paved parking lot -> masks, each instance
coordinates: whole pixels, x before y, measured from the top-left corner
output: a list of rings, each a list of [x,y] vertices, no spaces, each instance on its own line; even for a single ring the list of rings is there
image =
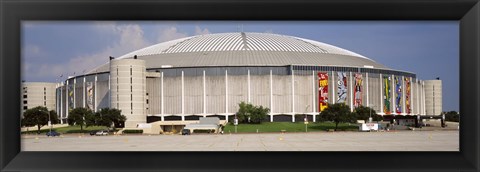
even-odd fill
[[[291,133],[283,134],[279,133],[247,134],[199,134],[186,136],[178,135],[149,135],[95,136],[74,134],[64,135],[61,137],[49,138],[45,136],[27,135],[22,135],[22,151],[459,151],[459,134],[458,130],[451,130],[449,131],[407,131],[385,132],[323,132],[301,133]]]

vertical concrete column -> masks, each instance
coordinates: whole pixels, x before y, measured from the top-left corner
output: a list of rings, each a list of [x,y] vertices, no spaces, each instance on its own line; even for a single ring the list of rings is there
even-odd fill
[[[312,111],[312,115],[313,117],[312,118],[314,123],[316,121],[315,116],[316,118],[316,92],[318,92],[318,90],[315,86],[315,81],[316,83],[315,76],[315,72],[316,71],[312,70],[312,105],[311,107]]]
[[[366,90],[365,88],[366,92],[366,101],[367,107],[370,107],[369,98],[369,76],[367,72],[366,74]]]
[[[413,91],[412,87],[413,83],[412,85],[413,81],[413,79],[414,78],[410,77],[410,96],[409,94],[410,98],[410,114],[413,114],[413,100],[412,102],[413,98]]]
[[[270,70],[270,122],[273,122],[273,79],[272,70]]]
[[[161,121],[164,121],[164,114],[165,116],[164,111],[164,81],[163,83],[164,79],[164,72],[161,72],[161,81],[160,79],[161,85]]]
[[[112,96],[110,95],[112,94],[111,89],[111,71],[108,76],[108,88],[109,96],[108,97],[109,103],[110,105],[112,100],[111,99]]]
[[[426,82],[422,81],[422,91],[423,95],[422,93],[423,97],[423,102],[422,100],[423,104],[423,114],[427,115],[426,114],[426,106],[425,91],[425,83]]]
[[[74,81],[73,88],[73,108],[76,108],[76,78],[74,78],[73,81]]]
[[[206,77],[205,70],[203,70],[203,117],[206,117],[206,102],[207,104],[206,99]]]
[[[378,114],[384,115],[383,100],[384,102],[383,93],[383,84],[384,80],[382,74],[380,74],[380,91],[379,89],[380,93],[380,113]]]
[[[181,107],[181,120],[184,121],[185,121],[185,96],[184,92],[185,94],[184,83],[184,72],[182,69],[181,76],[181,104],[182,102]]]
[[[65,112],[66,110],[66,116],[64,117],[68,118],[69,112],[69,106],[68,97],[69,89],[68,91],[69,85],[69,81],[67,76],[66,87],[65,86],[66,90],[66,94],[65,98],[66,97],[65,101],[66,105]]]
[[[83,107],[86,107],[86,78],[84,75],[83,82],[83,90],[82,94],[83,96],[82,95],[83,99]]]
[[[336,99],[335,92],[335,88],[336,84],[335,83],[335,71],[332,71],[331,79],[332,81],[332,104],[335,104]]]
[[[225,100],[226,118],[228,117],[228,111],[229,113],[228,105],[229,101],[228,103],[228,72],[229,71],[225,70]]]
[[[247,73],[247,86],[248,84],[247,89],[247,100],[249,104],[251,101],[251,90],[250,81],[251,83],[250,78],[250,71],[248,68]]]
[[[420,103],[418,88],[418,78],[416,78],[415,83],[416,100],[415,104],[416,104],[415,108],[416,110],[416,114],[420,114],[419,111],[419,101]]]
[[[295,86],[294,71],[292,66],[291,71],[291,85],[292,91],[291,89],[292,93],[292,122],[295,122]]]

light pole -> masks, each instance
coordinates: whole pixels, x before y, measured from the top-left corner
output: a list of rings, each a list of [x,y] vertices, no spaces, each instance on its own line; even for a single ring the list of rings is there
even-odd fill
[[[48,124],[50,127],[50,134],[52,130],[51,118],[50,115],[51,115],[50,112],[51,111],[48,112],[49,118]]]
[[[305,112],[304,122],[305,126],[305,132],[308,132],[307,128],[308,120],[306,112],[307,112],[308,108],[310,105],[306,105]]]
[[[371,111],[374,106],[375,108],[375,105],[370,104],[369,107],[369,112],[370,110],[369,115],[369,123],[371,123],[372,122]]]

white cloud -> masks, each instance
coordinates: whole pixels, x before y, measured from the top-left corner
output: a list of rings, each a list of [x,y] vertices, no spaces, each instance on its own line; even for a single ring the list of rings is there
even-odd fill
[[[202,30],[199,26],[195,26],[195,35],[199,35],[210,34],[210,31],[206,28],[205,28]]]
[[[75,71],[76,75],[81,74],[85,71],[88,72],[101,65],[108,63],[108,57],[111,56],[118,57],[125,54],[148,46],[152,44],[145,38],[144,31],[139,25],[133,24],[119,24],[115,22],[95,22],[93,26],[94,31],[101,34],[110,35],[113,39],[112,43],[99,51],[91,53],[87,53],[72,57],[67,62],[54,64],[50,63],[37,64],[25,62],[22,69],[28,74],[28,78],[57,78],[61,75],[66,76],[71,76]],[[190,36],[186,33],[180,32],[175,26],[171,26],[164,29],[160,30],[158,40],[159,42],[163,42],[186,37]],[[31,45],[26,47],[24,53],[35,54],[43,53],[40,47]],[[196,35],[201,34],[208,34],[211,32],[206,28],[202,29],[196,25],[194,32]]]
[[[158,39],[159,42],[164,42],[172,40],[181,38],[188,37],[188,34],[186,33],[182,33],[177,30],[177,27],[173,26],[171,26],[161,31],[159,36]]]
[[[263,33],[268,33],[273,34],[274,33],[272,29],[269,29],[267,30]]]
[[[26,45],[26,46],[22,48],[22,57],[27,58],[37,58],[46,54],[45,53],[38,45],[33,45],[29,44],[31,45]]]

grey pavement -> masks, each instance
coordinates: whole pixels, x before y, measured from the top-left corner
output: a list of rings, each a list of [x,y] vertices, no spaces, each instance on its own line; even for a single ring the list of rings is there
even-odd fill
[[[445,130],[443,131],[406,131],[384,132],[322,132],[300,133],[287,133],[283,134],[279,133],[241,134],[196,134],[187,136],[177,135],[149,135],[95,136],[75,134],[64,135],[61,137],[47,137],[43,135],[38,136],[34,135],[22,135],[21,146],[22,151],[459,151],[459,130]]]

